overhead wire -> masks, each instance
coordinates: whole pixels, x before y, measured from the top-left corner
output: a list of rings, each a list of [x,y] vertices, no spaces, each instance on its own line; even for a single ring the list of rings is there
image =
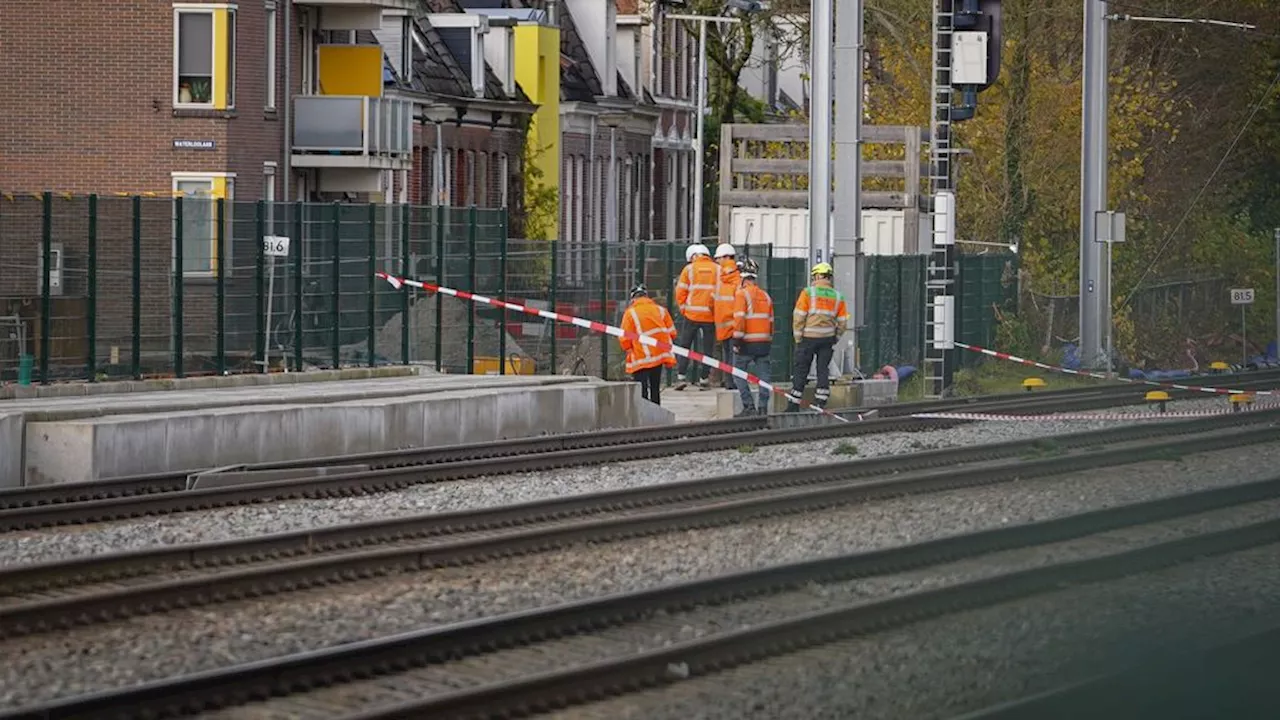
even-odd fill
[[[1125,298],[1118,310],[1123,310],[1141,287],[1142,282],[1148,277],[1155,268],[1158,261],[1171,244],[1177,233],[1189,218],[1193,210],[1212,184],[1214,180],[1221,171],[1257,115],[1266,104],[1277,87],[1280,87],[1280,70],[1255,104],[1214,169],[1188,205],[1180,218],[1173,228],[1167,232],[1155,255]]]

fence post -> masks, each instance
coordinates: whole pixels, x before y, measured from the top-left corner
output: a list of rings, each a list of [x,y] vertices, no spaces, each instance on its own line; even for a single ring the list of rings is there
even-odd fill
[[[599,299],[601,304],[600,317],[600,323],[609,324],[609,318],[607,310],[608,292],[608,245],[606,241],[599,242],[600,258],[599,268],[600,276],[600,288]],[[608,380],[608,336],[603,334],[600,338],[601,343],[600,358],[601,362],[600,377],[604,380]]]
[[[266,312],[265,244],[264,239],[266,233],[265,224],[265,202],[259,199],[255,204],[255,227],[256,263],[255,294],[256,303],[255,322],[255,350],[254,361],[262,363],[261,372],[265,373],[269,371],[266,352],[267,343]]]
[[[86,298],[87,308],[87,337],[88,343],[86,361],[86,374],[89,382],[96,382],[97,298],[97,194],[91,194],[88,199],[88,228],[87,247],[88,257]]]
[[[184,271],[184,246],[183,217],[185,194],[179,194],[173,197],[175,231],[174,235],[172,295],[173,359],[173,373],[176,378],[184,378],[184,343],[183,281]]]
[[[367,345],[368,365],[371,369],[376,366],[375,354],[376,331],[375,333],[377,287],[375,274],[377,270],[376,259],[377,250],[375,237],[377,224],[376,219],[377,206],[370,202],[369,207],[367,232],[368,236],[368,264],[367,281],[368,285],[367,316]]]
[[[141,257],[142,253],[141,232],[141,197],[135,195],[132,199],[132,317],[131,361],[133,378],[137,380],[142,380],[141,351]]]
[[[673,319],[677,323],[677,331],[684,320],[677,312],[675,300],[675,283],[674,278],[675,268],[674,250],[676,242],[668,240],[666,244],[665,256],[666,274],[664,288],[667,299],[667,308]],[[675,377],[673,368],[665,368],[666,382],[670,384]]]
[[[42,195],[42,219],[41,242],[42,264],[40,338],[40,372],[42,385],[51,383],[49,358],[51,345],[50,339],[51,324],[52,232],[52,192],[45,191]]]
[[[446,285],[445,233],[444,206],[437,204],[435,208],[437,285],[442,286]],[[435,321],[434,336],[435,362],[437,372],[443,372],[443,294],[436,292],[435,297]]]
[[[411,363],[410,350],[410,305],[409,300],[412,289],[406,284],[402,289],[401,298],[401,344],[402,364],[407,365]],[[415,206],[407,205],[401,205],[401,276],[407,278],[411,276],[410,265],[410,248],[411,214]]]
[[[225,302],[225,227],[226,215],[225,198],[216,198],[215,257],[216,293],[215,302],[216,322],[215,355],[216,371],[219,376],[226,374],[226,349],[225,345],[226,333]]]
[[[477,209],[473,204],[468,210],[468,243],[469,247],[468,264],[468,292],[474,293],[476,289],[476,269]],[[467,373],[472,375],[475,371],[475,323],[477,310],[473,302],[467,302],[468,315],[467,336]]]
[[[332,205],[332,227],[333,247],[331,277],[333,285],[332,290],[332,365],[335,370],[341,367],[340,347],[341,341],[341,310],[340,306],[341,294],[340,288],[341,278],[341,205],[335,201]]]
[[[549,296],[550,312],[558,313],[557,300],[558,270],[558,252],[557,243],[554,239],[546,242],[550,249],[550,261]],[[550,374],[554,375],[558,374],[557,352],[559,323],[551,320],[550,327],[551,334],[550,349]]]
[[[503,210],[499,220],[500,259],[498,296],[505,301],[511,301],[507,297],[508,251],[508,243],[505,212]],[[506,375],[507,351],[507,332],[508,328],[507,311],[504,307],[500,312],[499,333],[499,375]]]
[[[303,254],[304,246],[303,234],[302,203],[299,201],[292,203],[293,213],[293,242],[297,244],[293,254],[294,262],[294,370],[300,373],[303,369],[303,328],[305,315],[304,310]]]

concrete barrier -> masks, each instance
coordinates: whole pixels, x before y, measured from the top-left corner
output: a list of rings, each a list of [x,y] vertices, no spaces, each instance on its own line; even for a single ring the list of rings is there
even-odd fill
[[[13,413],[0,413],[0,489],[18,486],[21,481],[23,466],[24,415],[18,411]]]
[[[494,440],[610,428],[625,428],[662,422],[661,408],[643,408],[637,383],[612,383],[583,379],[577,382],[516,388],[488,388],[319,404],[286,404],[211,408],[198,412],[161,412],[26,423],[25,433],[26,454],[21,479],[29,485],[85,481],[145,473],[183,471],[229,465]]]

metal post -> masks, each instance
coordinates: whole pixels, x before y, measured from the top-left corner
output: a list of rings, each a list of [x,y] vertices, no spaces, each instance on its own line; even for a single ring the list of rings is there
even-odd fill
[[[1276,290],[1275,306],[1276,308],[1275,317],[1276,337],[1275,335],[1276,349],[1276,355],[1280,359],[1280,227],[1274,228],[1275,248],[1275,282]]]
[[[468,292],[476,293],[477,255],[477,209],[473,204],[468,211],[468,244],[469,248],[468,261]],[[467,339],[467,373],[472,375],[475,371],[475,347],[476,307],[474,303],[467,301],[466,306],[468,312]]]
[[[225,312],[225,210],[225,198],[216,198],[215,252],[216,296],[216,343],[215,354],[216,370],[219,376],[226,374],[226,363],[225,340],[226,333]]]
[[[444,208],[438,202],[435,207],[435,225],[437,280],[437,285],[444,285],[446,281],[445,266],[446,266],[445,251],[446,247],[444,233],[445,226],[444,217]],[[437,372],[443,372],[443,296],[437,292],[435,299],[435,326],[434,335],[435,363]]]
[[[1084,0],[1084,55],[1082,123],[1082,155],[1080,271],[1080,360],[1088,368],[1098,367],[1102,336],[1101,327],[1104,318],[1103,299],[1109,297],[1109,280],[1101,253],[1093,233],[1095,213],[1104,208],[1107,201],[1108,105],[1108,30],[1106,18],[1107,6],[1102,0]]]
[[[41,384],[47,384],[51,382],[50,372],[51,324],[52,234],[52,192],[43,192],[42,200],[41,256],[42,260],[40,336],[40,366]]]
[[[401,342],[402,364],[407,365],[411,363],[411,348],[410,295],[414,291],[406,284],[402,289],[401,298]],[[406,205],[401,205],[401,277],[411,277],[410,263],[411,265],[410,250],[411,215],[414,206]]]
[[[700,242],[703,236],[704,150],[704,131],[705,119],[704,115],[706,103],[707,53],[706,46],[707,20],[702,18],[699,22],[699,45],[697,99],[697,105],[695,121],[695,141],[694,216],[694,242]],[[613,222],[613,213],[609,215]],[[611,137],[611,154],[612,152],[612,135]]]
[[[97,195],[89,195],[88,200],[88,287],[84,289],[88,329],[88,355],[84,361],[89,382],[96,382],[97,378]]]
[[[1246,364],[1247,366],[1247,334],[1246,311],[1248,306],[1241,304],[1241,311],[1242,339],[1242,359],[1241,368],[1243,369]]]
[[[601,306],[600,313],[600,323],[610,324],[607,308],[608,292],[608,252],[610,245],[607,241],[599,244],[600,260],[599,264],[600,284],[599,302]],[[600,335],[601,342],[600,359],[601,363],[600,378],[604,380],[608,380],[608,368],[607,364],[608,350],[608,335]]]
[[[184,296],[184,257],[183,216],[185,201],[185,195],[179,195],[173,199],[174,205],[175,230],[172,281],[173,372],[176,378],[184,378]]]
[[[811,0],[810,62],[812,91],[810,106],[809,211],[810,215],[809,260],[811,265],[829,256],[828,250],[831,204],[831,159],[829,150],[832,140],[832,77],[833,11],[832,0]]]
[[[256,309],[255,357],[260,360],[262,373],[268,372],[267,349],[267,305],[265,237],[266,233],[265,220],[265,201],[259,199],[255,204],[255,234],[256,244],[255,291]]]
[[[132,300],[131,355],[132,375],[135,380],[142,380],[141,351],[141,257],[142,253],[141,232],[141,196],[133,196],[132,201]]]
[[[554,238],[548,243],[550,252],[549,261],[549,304],[551,312],[558,312],[557,303],[558,270],[557,263],[558,250],[556,241]],[[550,363],[550,373],[554,375],[558,373],[557,355],[558,339],[558,324],[553,320],[548,326],[551,332],[549,357]]]
[[[1107,282],[1108,293],[1104,299],[1106,304],[1106,349],[1107,353],[1106,364],[1106,371],[1108,378],[1113,377],[1113,364],[1114,354],[1113,335],[1114,323],[1110,282]],[[1106,246],[1106,256],[1107,269],[1106,276],[1109,280],[1112,274],[1114,238],[1109,236]]]
[[[507,295],[508,249],[508,243],[505,213],[500,217],[499,234],[500,253],[498,295],[504,300],[508,300]],[[508,314],[505,308],[500,311],[499,330],[499,375],[506,375]]]
[[[297,243],[298,247],[293,257],[294,261],[294,369],[298,372],[303,371],[303,330],[305,315],[304,309],[303,254],[303,220],[302,215],[303,203],[294,201],[291,205],[293,216],[293,242]]]
[[[433,167],[433,204],[438,205],[443,205],[444,182],[443,177],[443,156],[442,123],[439,121],[435,121],[436,145],[436,149]]]
[[[341,205],[335,201],[332,205],[332,215],[331,219],[333,247],[331,272],[332,290],[332,366],[335,370],[341,367],[340,347],[341,343],[341,294],[340,290],[341,274]]]
[[[366,313],[366,323],[367,361],[370,368],[375,367],[376,321],[376,301],[378,288],[376,275],[377,269],[376,259],[377,255],[376,237],[377,217],[377,207],[374,203],[370,203],[368,212],[367,225],[367,241],[368,267],[367,271],[368,293]]]
[[[864,88],[863,69],[863,0],[836,0],[834,57],[835,76],[842,79],[834,88],[838,122],[834,122],[835,147],[834,178],[838,201],[834,203],[832,228],[833,234],[832,260],[835,273],[835,286],[845,297],[851,313],[850,331],[844,335],[837,349],[836,358],[840,372],[857,371],[857,329],[864,324],[865,310],[860,296],[861,232],[861,157]],[[908,193],[916,192],[916,188],[907,188]]]
[[[617,204],[618,198],[616,152],[616,127],[610,126],[610,159],[609,163],[606,204],[607,231],[606,236],[607,242],[616,244],[618,240],[618,209]]]

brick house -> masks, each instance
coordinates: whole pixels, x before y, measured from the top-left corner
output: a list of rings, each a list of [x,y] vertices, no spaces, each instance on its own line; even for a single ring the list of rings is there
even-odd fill
[[[532,111],[511,79],[469,55],[465,69],[456,54],[476,45],[480,26],[446,38],[415,0],[266,0],[250,3],[119,0],[49,23],[47,4],[24,0],[0,2],[0,56],[16,80],[0,85],[0,104],[7,109],[0,135],[0,317],[16,316],[31,348],[37,344],[43,200],[31,194],[55,191],[50,232],[56,249],[51,357],[56,365],[83,366],[92,350],[98,365],[132,362],[135,281],[137,285],[141,354],[163,360],[176,352],[208,354],[213,344],[215,279],[220,269],[227,289],[228,353],[251,363],[254,343],[254,271],[258,233],[295,235],[289,208],[269,204],[277,200],[404,203],[428,201],[435,133],[425,108],[448,106],[451,120],[442,126],[447,158],[443,199],[452,204],[500,205],[520,195],[517,188],[521,117]],[[95,194],[97,338],[89,349],[85,321],[89,273],[89,194]],[[301,247],[310,243],[321,208],[312,205],[303,221]],[[224,199],[225,233],[216,232],[216,198]],[[0,367],[17,354],[16,344],[0,343]],[[140,272],[133,272],[136,208]]]

